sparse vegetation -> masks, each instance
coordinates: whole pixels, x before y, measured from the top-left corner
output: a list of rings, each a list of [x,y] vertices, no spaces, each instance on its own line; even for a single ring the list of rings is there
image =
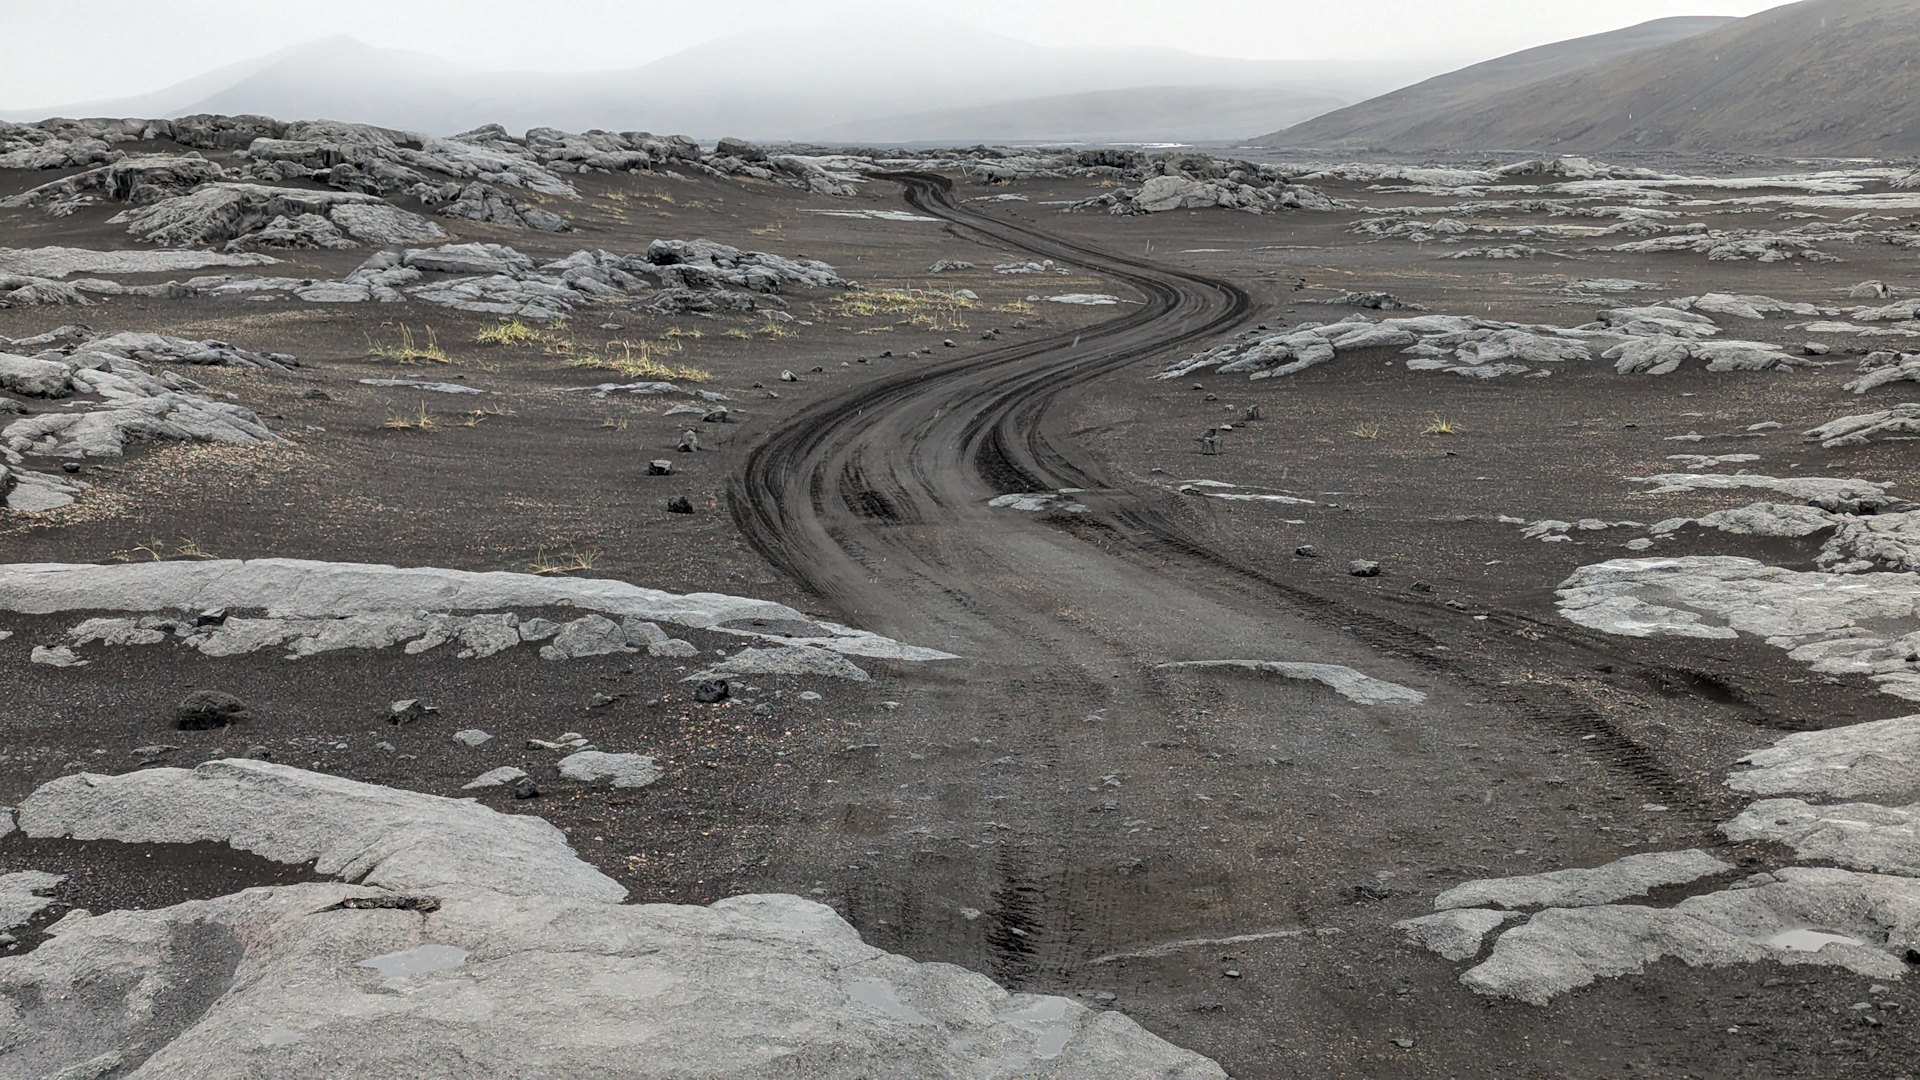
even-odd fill
[[[964,312],[977,307],[979,302],[957,291],[908,288],[851,291],[834,299],[838,314],[843,317],[891,319],[896,325],[908,325],[921,329],[939,331],[962,330],[968,328]]]
[[[411,328],[405,324],[398,324],[399,342],[395,344],[374,342],[369,336],[369,356],[404,364],[434,363],[451,364],[453,360],[438,344],[431,326],[425,326],[424,341],[416,338]]]
[[[170,547],[165,541],[153,539],[129,549],[112,553],[112,558],[121,562],[144,561],[161,561],[172,559],[213,560],[219,557],[208,550],[197,540],[192,538],[183,538]]]
[[[994,309],[996,312],[1026,317],[1037,315],[1038,311],[1036,305],[1029,301],[1022,299],[1005,303]]]
[[[772,314],[768,314],[760,327],[756,328],[754,334],[773,340],[783,340],[792,338],[797,336],[797,332],[774,318]]]
[[[626,431],[629,425],[628,417],[604,416],[599,428],[605,430]]]
[[[519,345],[544,341],[548,333],[518,318],[514,318],[479,332],[475,339],[478,344],[493,346]]]
[[[1436,415],[1428,426],[1424,429],[1423,434],[1429,436],[1446,436],[1460,433],[1463,429],[1455,422]]]
[[[629,378],[653,380],[671,380],[695,383],[711,381],[711,373],[698,367],[666,365],[655,358],[656,347],[652,342],[620,340],[608,343],[601,353],[580,352],[565,359],[572,366],[615,371]]]
[[[598,550],[569,549],[565,552],[553,555],[542,552],[529,564],[529,570],[536,575],[547,576],[563,576],[570,573],[592,569],[600,555]]]
[[[436,418],[424,406],[420,405],[415,412],[389,413],[382,426],[394,430],[408,430],[429,431],[436,430],[439,426]]]
[[[1380,438],[1382,431],[1380,423],[1360,423],[1348,433],[1355,437],[1368,440],[1376,440]]]

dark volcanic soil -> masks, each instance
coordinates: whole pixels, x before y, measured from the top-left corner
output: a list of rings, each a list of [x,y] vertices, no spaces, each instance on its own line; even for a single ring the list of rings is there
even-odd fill
[[[938,665],[863,662],[876,682],[743,679],[725,704],[695,705],[682,679],[696,663],[635,656],[548,663],[523,647],[486,660],[342,651],[299,661],[90,646],[83,669],[28,664],[81,616],[0,616],[0,806],[65,772],[190,764],[258,749],[281,762],[442,795],[500,764],[525,767],[544,792],[526,803],[483,793],[498,810],[545,815],[639,900],[699,903],[742,892],[797,892],[836,905],[877,946],[979,969],[1008,985],[1109,1004],[1243,1077],[1907,1076],[1915,1047],[1911,980],[1871,997],[1906,1006],[1861,1019],[1868,981],[1820,967],[1656,968],[1570,993],[1545,1008],[1482,999],[1455,982],[1463,967],[1408,946],[1389,929],[1459,880],[1598,863],[1636,851],[1702,846],[1753,872],[1782,865],[1783,851],[1726,845],[1714,830],[1735,805],[1720,781],[1736,758],[1779,734],[1908,712],[1862,679],[1823,679],[1762,644],[1605,639],[1557,619],[1552,589],[1577,566],[1623,555],[1621,537],[1541,544],[1497,517],[1657,521],[1737,504],[1709,493],[1648,498],[1625,478],[1679,470],[1668,454],[1759,453],[1753,471],[1920,482],[1906,443],[1824,452],[1796,432],[1902,398],[1893,387],[1860,399],[1839,390],[1853,364],[1793,373],[1620,378],[1602,363],[1537,379],[1472,380],[1408,371],[1390,351],[1260,383],[1211,374],[1163,382],[1147,376],[1219,336],[1036,392],[1048,433],[1106,479],[1085,516],[986,509],[975,457],[948,456],[942,472],[972,499],[939,518],[832,519],[835,541],[866,546],[802,580],[735,526],[750,451],[862,387],[911,389],[914,374],[979,364],[972,391],[996,393],[1003,349],[1074,361],[1149,296],[1109,273],[998,275],[992,265],[1032,257],[1015,242],[939,221],[854,220],[805,210],[903,208],[898,185],[878,181],[852,203],[752,183],[648,176],[590,179],[570,237],[477,227],[459,235],[546,255],[696,237],[829,262],[870,287],[973,289],[979,301],[955,319],[851,314],[836,293],[789,296],[803,325],[587,310],[544,345],[487,347],[473,337],[499,320],[421,305],[118,299],[82,310],[0,309],[0,335],[25,336],[65,322],[209,337],[301,358],[293,375],[195,371],[292,440],[272,449],[155,445],[79,474],[96,487],[66,512],[0,518],[0,562],[276,556],[519,571],[548,556],[590,556],[590,576],[759,597],[964,656]],[[1560,291],[1573,278],[1628,277],[1661,285],[1627,303],[1720,290],[1831,304],[1862,278],[1912,281],[1911,251],[1836,244],[1842,264],[1711,263],[1694,254],[1441,262],[1431,248],[1346,234],[1358,211],[1261,217],[1215,210],[1127,219],[1046,205],[1098,192],[1082,181],[994,188],[1032,200],[971,205],[992,220],[1128,259],[1233,282],[1252,297],[1239,325],[1332,321],[1350,310],[1303,302],[1380,288],[1446,313],[1579,325],[1595,308]],[[304,873],[218,852],[94,856],[15,836],[0,840],[0,867],[73,873],[64,904],[153,906]],[[663,415],[673,399],[622,401],[556,391],[629,377],[567,362],[641,340],[734,399],[736,424]],[[934,399],[845,421],[818,459],[869,466],[858,487],[889,492],[950,418]],[[1430,694],[1420,709],[1362,708],[1317,685],[1153,665],[1230,657],[1338,662]],[[660,760],[660,783],[619,793],[564,781],[529,740],[567,732]],[[0,211],[8,245],[126,246],[100,218]],[[222,688],[253,703],[253,718],[222,732],[174,731],[170,706],[194,688]],[[1295,492],[1318,506],[1214,502],[1174,490],[1196,478]],[[441,344],[452,362],[403,366],[368,355],[402,330]],[[491,391],[480,399],[358,384],[390,377],[461,381]],[[1694,549],[1806,565],[1812,554],[1712,537]],[[295,253],[285,272],[337,277],[365,252]],[[394,698],[428,700],[440,713],[403,728],[383,721]],[[1334,184],[1332,193],[1381,206],[1437,201]],[[1117,309],[1028,300],[1078,291],[1121,296]],[[1200,456],[1195,436],[1233,421],[1222,456]],[[1147,519],[1174,523],[1189,544],[1142,540]],[[694,631],[685,635],[710,656],[740,640]],[[1777,317],[1738,336],[1794,341]],[[1750,227],[1761,214],[1702,215],[1717,227]],[[472,726],[496,736],[476,749],[448,737]],[[700,428],[701,453],[672,453],[687,426]],[[931,275],[935,259],[968,259],[979,269]],[[1344,573],[1360,557],[1384,566],[1374,579]],[[654,457],[674,458],[675,476],[644,475]],[[395,427],[425,407],[435,427]]]

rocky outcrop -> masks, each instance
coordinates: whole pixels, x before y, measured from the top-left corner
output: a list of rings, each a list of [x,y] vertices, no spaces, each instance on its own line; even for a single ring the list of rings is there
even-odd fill
[[[621,905],[625,890],[577,858],[559,831],[540,819],[259,762],[230,760],[116,776],[78,773],[41,787],[21,807],[21,828],[30,835],[156,842],[223,841],[277,861],[313,863],[347,883],[277,886],[154,910],[69,914],[32,953],[0,957],[0,1064],[34,1075],[101,1075],[136,1061],[142,1075],[232,1078],[329,1072],[433,1078],[467,1076],[479,1060],[490,1073],[554,1070],[585,1077],[630,1073],[639,1060],[651,1074],[714,1077],[1028,1077],[1085,1080],[1121,1075],[1182,1080],[1225,1077],[1215,1064],[1152,1037],[1115,1011],[1095,1012],[1064,998],[1008,993],[983,977],[949,965],[919,963],[872,948],[828,908],[793,896],[739,896],[707,906]],[[155,1012],[150,1001],[183,984],[203,987],[204,1008]],[[48,999],[65,1003],[57,1016],[21,1011]]]

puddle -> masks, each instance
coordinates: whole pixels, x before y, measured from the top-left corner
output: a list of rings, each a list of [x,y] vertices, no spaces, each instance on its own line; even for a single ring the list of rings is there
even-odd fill
[[[469,954],[467,950],[438,944],[426,944],[408,950],[377,956],[360,962],[359,966],[375,969],[383,979],[390,980],[453,969],[463,964]]]
[[[1764,945],[1792,952],[1816,952],[1830,944],[1866,946],[1867,942],[1845,935],[1809,928],[1797,928],[1780,932],[1762,941]]]

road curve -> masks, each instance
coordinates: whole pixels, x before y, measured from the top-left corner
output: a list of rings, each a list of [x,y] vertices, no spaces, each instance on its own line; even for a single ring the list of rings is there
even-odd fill
[[[905,574],[928,586],[915,592],[947,606],[974,590],[964,575],[976,567],[946,566],[925,532],[931,525],[961,523],[993,494],[1069,487],[1111,491],[1101,467],[1050,423],[1049,409],[1059,392],[1148,357],[1231,331],[1251,318],[1254,304],[1244,291],[1229,283],[1081,247],[1033,229],[963,209],[954,200],[948,179],[928,174],[895,174],[910,205],[972,234],[1124,282],[1146,300],[1104,324],[905,372],[817,402],[770,432],[752,450],[730,493],[731,513],[747,538],[769,561],[851,616],[898,626],[913,623],[896,579]]]

